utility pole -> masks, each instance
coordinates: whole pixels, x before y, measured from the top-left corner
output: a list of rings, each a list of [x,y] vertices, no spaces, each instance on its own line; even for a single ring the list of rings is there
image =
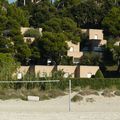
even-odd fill
[[[117,6],[117,0],[115,0],[115,6]]]
[[[26,0],[24,0],[24,7],[26,4]]]
[[[71,112],[71,80],[69,80],[69,112]]]

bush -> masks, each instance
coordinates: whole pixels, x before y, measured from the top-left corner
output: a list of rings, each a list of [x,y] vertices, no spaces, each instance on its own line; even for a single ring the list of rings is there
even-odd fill
[[[91,103],[96,101],[92,98],[86,98],[86,102],[91,102]]]
[[[89,54],[89,52],[85,52],[80,61],[81,65],[99,65],[102,61],[102,56],[99,54],[94,52],[90,52]]]
[[[114,94],[111,93],[111,90],[107,89],[105,89],[101,95],[103,95],[105,97],[114,97]]]
[[[120,96],[120,90],[118,90],[114,92],[115,95]]]
[[[96,72],[95,77],[96,78],[104,78],[103,74],[100,69]]]
[[[27,100],[27,96],[39,96],[40,100],[47,100],[51,98],[55,98],[59,96],[63,96],[66,94],[62,91],[58,90],[49,90],[43,91],[38,88],[33,89],[29,89],[31,90],[24,88],[22,88],[18,90],[12,89],[0,89],[0,99],[4,100],[11,99],[18,99]]]
[[[83,100],[83,97],[79,95],[75,95],[71,100],[73,102],[78,102]]]
[[[84,91],[80,91],[79,94],[84,96],[87,95],[99,95],[99,93],[97,91],[93,90],[82,90]]]

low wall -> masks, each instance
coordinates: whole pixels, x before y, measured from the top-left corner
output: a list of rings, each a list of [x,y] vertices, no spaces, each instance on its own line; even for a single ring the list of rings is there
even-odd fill
[[[40,76],[41,77],[46,77],[44,76],[51,77],[52,73],[53,71],[54,73],[55,67],[56,66],[48,66],[36,65],[35,68],[35,74]]]
[[[95,75],[99,68],[99,66],[72,66],[58,65],[57,67],[55,66],[50,66],[36,65],[35,67],[34,65],[34,69],[32,69],[35,74],[40,76],[41,77],[46,77],[44,76],[49,77],[51,77],[53,72],[60,70],[63,70],[61,71],[65,72],[64,77],[72,76],[70,77],[75,78],[75,77],[80,78],[88,78],[90,74],[93,75]],[[23,74],[24,76],[27,72],[31,71],[30,68],[33,68],[29,66],[21,66],[17,71]]]
[[[30,66],[22,66],[16,70],[18,71],[16,72],[19,72],[23,74],[24,76],[29,70]]]
[[[95,75],[98,70],[99,70],[99,66],[80,66],[80,78],[88,78],[90,74],[93,75]]]
[[[65,74],[64,77],[68,77],[70,75],[73,79],[75,77],[76,67],[77,66],[65,66],[59,65],[58,67],[57,65],[57,70],[64,70],[62,71],[66,73]]]

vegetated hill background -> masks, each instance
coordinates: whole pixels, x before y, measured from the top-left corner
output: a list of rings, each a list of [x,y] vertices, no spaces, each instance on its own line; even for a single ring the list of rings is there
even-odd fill
[[[23,1],[19,0],[14,4],[10,4],[5,0],[1,0],[0,3],[0,47],[1,59],[5,59],[2,54],[8,56],[9,55],[8,59],[14,59],[16,64],[18,61],[22,65],[46,64],[47,59],[51,59],[57,64],[67,64],[71,63],[70,58],[66,55],[68,47],[65,41],[72,41],[74,44],[83,40],[83,36],[81,32],[81,28],[85,28],[87,29],[91,28],[98,29],[103,29],[104,31],[105,37],[108,41],[108,45],[104,46],[105,50],[103,54],[102,58],[98,58],[98,62],[94,62],[96,61],[94,52],[91,58],[89,54],[88,56],[84,58],[85,63],[89,58],[91,65],[100,65],[102,68],[105,74],[106,69],[103,69],[107,66],[117,66],[114,72],[117,72],[114,74],[119,74],[120,68],[120,46],[114,46],[114,43],[120,39],[120,10],[120,0],[116,0],[116,2],[113,0],[57,0],[53,3],[49,0],[42,0],[37,4],[30,3],[30,1],[26,0],[26,4],[27,5],[23,6]],[[39,27],[43,28],[43,36],[35,36],[36,39],[34,43],[30,44],[24,43],[23,36],[20,31],[20,26],[25,27],[33,27],[37,28]],[[3,68],[3,64],[1,61],[0,64],[1,69]]]

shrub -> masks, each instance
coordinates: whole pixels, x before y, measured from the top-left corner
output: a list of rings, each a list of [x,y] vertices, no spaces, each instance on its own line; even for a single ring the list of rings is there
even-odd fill
[[[93,90],[82,90],[84,91],[80,91],[79,94],[84,96],[87,95],[99,95],[99,93],[97,91]]]
[[[83,100],[83,97],[79,95],[75,95],[71,100],[73,102],[78,102]]]
[[[92,98],[86,98],[86,102],[91,102],[91,103],[96,101]]]
[[[114,92],[115,95],[120,96],[120,90],[118,90]]]
[[[111,93],[111,90],[107,89],[105,89],[101,95],[103,95],[105,97],[114,97],[114,94]]]
[[[80,61],[81,65],[99,65],[102,61],[102,56],[97,53],[93,52],[88,53],[90,52],[85,52]]]
[[[96,72],[95,77],[96,78],[104,78],[103,74],[100,69]]]

